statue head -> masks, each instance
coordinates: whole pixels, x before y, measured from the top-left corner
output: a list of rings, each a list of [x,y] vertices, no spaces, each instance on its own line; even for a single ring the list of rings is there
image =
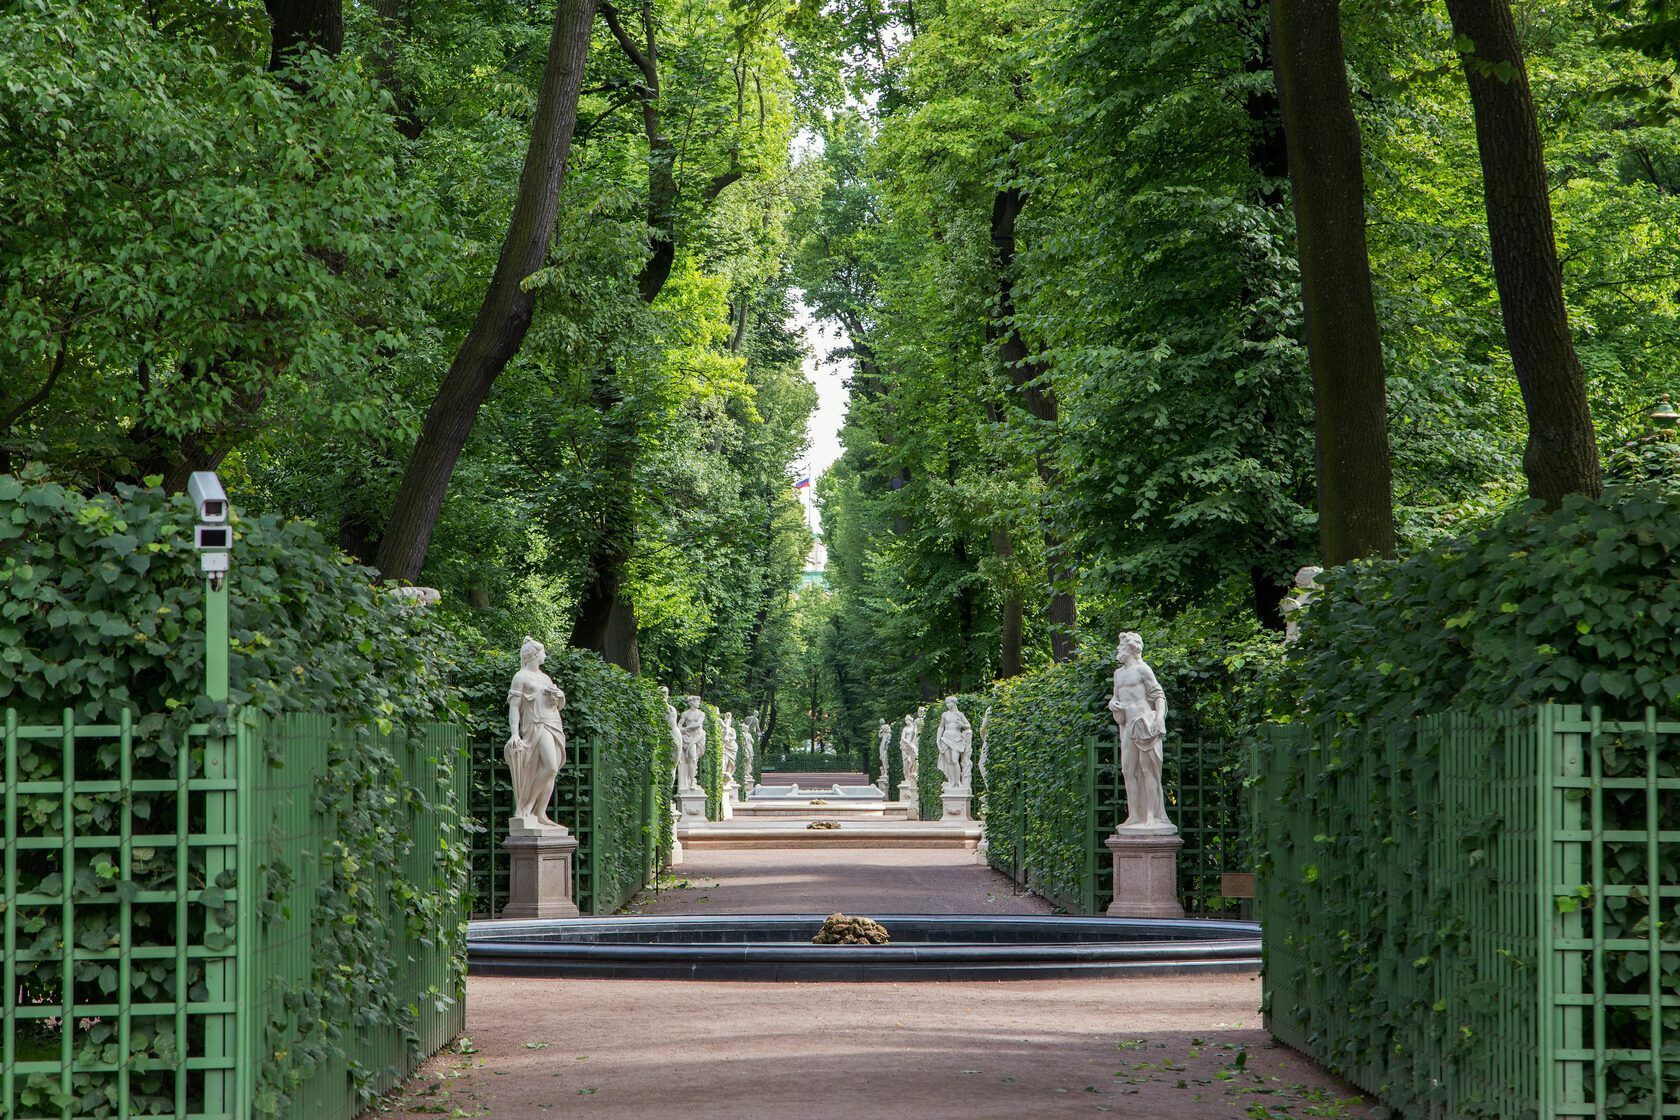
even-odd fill
[[[947,711],[954,711],[957,709],[958,699],[956,696],[949,696],[944,701]]]
[[[721,718],[721,722],[724,727],[731,727],[733,723],[733,712],[723,712]]]
[[[520,658],[521,666],[525,668],[532,668],[543,664],[546,659],[546,651],[544,645],[530,636],[525,637],[520,650]]]
[[[1301,567],[1295,574],[1294,584],[1297,589],[1306,590],[1317,588],[1316,577],[1324,572],[1322,567],[1310,565]]]
[[[687,698],[687,708],[690,710],[699,710],[701,703],[701,697],[692,695]]]
[[[882,718],[880,721],[880,727],[882,730],[886,730],[890,728],[889,720]]]
[[[1115,660],[1123,662],[1127,660],[1128,656],[1135,659],[1141,658],[1143,647],[1143,640],[1140,633],[1127,631],[1119,634]]]

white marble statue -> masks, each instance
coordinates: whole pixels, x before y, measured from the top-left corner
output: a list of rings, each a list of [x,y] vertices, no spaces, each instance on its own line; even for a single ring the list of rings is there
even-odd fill
[[[892,732],[891,724],[883,718],[880,722],[878,740],[879,776],[877,784],[884,790],[888,780],[889,770],[889,748]]]
[[[919,749],[919,724],[915,713],[907,713],[902,722],[899,739],[899,744],[901,760],[907,757],[917,757]]]
[[[1309,565],[1298,569],[1293,580],[1295,591],[1280,602],[1280,609],[1285,618],[1286,642],[1293,643],[1299,639],[1298,612],[1308,604],[1318,589],[1316,579],[1323,571],[1322,567]]]
[[[721,718],[721,732],[723,748],[723,781],[726,788],[733,788],[736,784],[736,771],[739,755],[739,742],[738,733],[733,724],[733,712],[724,712]]]
[[[1164,759],[1163,742],[1166,726],[1167,700],[1152,669],[1142,659],[1142,637],[1134,631],[1119,635],[1116,657],[1118,666],[1114,674],[1109,709],[1119,731],[1121,743],[1121,766],[1129,814],[1119,827],[1119,831],[1177,832],[1166,813],[1162,775]]]
[[[743,775],[743,788],[749,794],[755,785],[754,772],[754,756],[760,732],[759,716],[755,710],[747,716],[739,732],[741,767]]]
[[[957,698],[953,696],[945,699],[945,709],[941,716],[936,738],[939,766],[947,789],[968,789],[971,770],[973,729],[970,722],[957,706]]]
[[[564,693],[541,668],[547,656],[543,644],[527,636],[520,650],[521,667],[514,676],[507,695],[510,736],[503,750],[510,771],[514,811],[509,823],[527,830],[563,829],[562,825],[550,819],[547,812],[559,771],[566,763],[566,739],[561,713],[567,701]]]
[[[989,751],[988,732],[989,718],[992,710],[989,704],[983,713],[982,721],[978,730],[978,736],[980,743],[978,766],[983,781],[987,781]]]
[[[668,728],[673,741],[673,782],[680,782],[682,752],[683,754],[682,739],[678,726],[679,715],[677,709],[670,702],[669,688],[661,685],[660,690],[665,709]]]
[[[679,739],[679,792],[701,792],[697,775],[699,763],[706,750],[706,714],[701,708],[701,697],[691,695],[687,700],[687,705],[678,718],[677,728]]]
[[[916,786],[919,781],[919,734],[913,734],[907,743],[901,737],[901,764],[902,770],[901,783]]]

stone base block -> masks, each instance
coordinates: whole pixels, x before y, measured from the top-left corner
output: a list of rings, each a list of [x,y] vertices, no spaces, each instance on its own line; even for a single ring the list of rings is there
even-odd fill
[[[916,783],[901,783],[899,788],[898,802],[907,807],[907,820],[920,820],[919,797],[919,790]]]
[[[972,820],[971,809],[971,790],[964,788],[946,787],[941,796],[943,807],[942,820],[948,822],[960,822]]]
[[[580,912],[574,900],[573,867],[578,841],[565,830],[547,830],[507,836],[502,845],[510,856],[509,898],[499,915],[502,919],[537,919],[578,917]]]
[[[733,781],[726,783],[722,791],[720,815],[718,820],[731,820],[735,816],[733,807],[738,798],[738,787]]]
[[[707,820],[707,797],[704,790],[695,790],[681,791],[677,794],[678,830],[693,825],[704,824]]]
[[[1106,913],[1112,917],[1161,918],[1183,918],[1185,913],[1177,894],[1176,859],[1183,842],[1178,833],[1130,834],[1116,832],[1104,841],[1112,854],[1114,899]]]

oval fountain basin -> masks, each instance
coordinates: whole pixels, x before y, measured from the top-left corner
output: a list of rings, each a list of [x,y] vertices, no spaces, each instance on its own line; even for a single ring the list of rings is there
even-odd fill
[[[1260,926],[1250,922],[1038,916],[869,915],[887,928],[892,942],[884,946],[811,945],[825,915],[626,917],[472,922],[468,934],[468,971],[474,975],[717,980],[888,981],[1043,979],[1161,974],[1256,973],[1260,964]]]

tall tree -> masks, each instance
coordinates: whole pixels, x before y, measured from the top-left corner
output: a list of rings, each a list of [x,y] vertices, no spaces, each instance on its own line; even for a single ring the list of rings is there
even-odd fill
[[[402,479],[377,553],[376,566],[386,579],[412,580],[418,578],[453,470],[489,390],[521,346],[532,319],[536,294],[523,286],[525,279],[542,267],[550,246],[574,130],[595,0],[558,0],[549,46],[525,159],[501,255],[475,320],[436,393]]]
[[[998,272],[997,323],[995,327],[1000,358],[1035,427],[1042,429],[1057,424],[1060,411],[1053,386],[1048,383],[1048,367],[1029,351],[1017,321],[1014,291],[1014,273],[1017,248],[1017,223],[1027,198],[1020,188],[1012,185],[995,193],[990,221],[990,235]],[[1072,588],[1073,570],[1066,541],[1051,512],[1044,521],[1047,573],[1050,585],[1048,616],[1052,654],[1056,661],[1069,661],[1077,652],[1077,602]],[[1061,475],[1049,448],[1042,446],[1045,432],[1037,431],[1036,468],[1053,505],[1061,488]],[[1019,656],[1017,650],[1015,660],[1018,672]]]
[[[1515,373],[1522,391],[1529,430],[1523,461],[1530,494],[1553,509],[1571,492],[1596,496],[1602,489],[1601,465],[1581,364],[1574,349],[1564,300],[1543,149],[1523,52],[1507,0],[1448,0],[1447,4],[1470,93],[1481,165],[1490,244],[1504,327]]]
[[[1334,566],[1362,556],[1392,554],[1395,547],[1391,470],[1387,435],[1385,372],[1367,248],[1360,130],[1352,109],[1340,25],[1339,0],[1272,0],[1274,70],[1284,122],[1297,231],[1308,357],[1314,385],[1318,503],[1323,559]]]

